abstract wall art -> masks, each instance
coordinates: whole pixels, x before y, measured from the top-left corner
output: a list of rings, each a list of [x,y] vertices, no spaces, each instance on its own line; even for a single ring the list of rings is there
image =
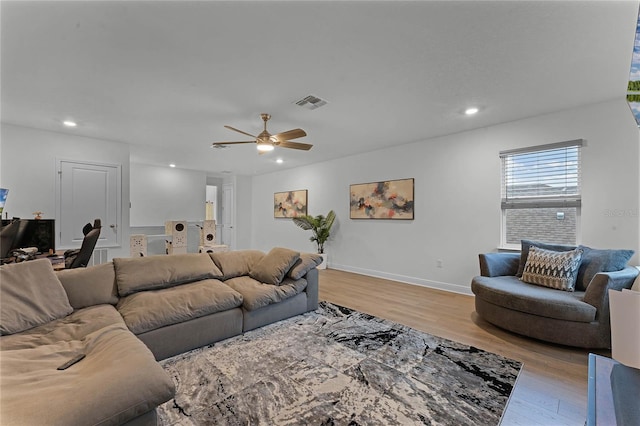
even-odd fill
[[[414,178],[394,180],[350,185],[350,219],[377,219],[400,220],[414,220]]]
[[[629,80],[627,95],[627,100],[636,120],[637,125],[640,127],[640,17],[639,15],[636,26],[636,31],[633,50]]]
[[[292,218],[307,215],[307,190],[297,190],[291,191],[274,193],[274,218]]]

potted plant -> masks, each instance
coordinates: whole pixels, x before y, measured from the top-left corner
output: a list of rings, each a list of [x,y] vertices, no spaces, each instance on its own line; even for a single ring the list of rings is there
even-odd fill
[[[324,252],[324,245],[330,235],[330,231],[336,217],[334,211],[330,210],[326,217],[323,215],[312,216],[310,215],[306,215],[293,218],[293,222],[299,227],[304,230],[311,230],[313,235],[309,239],[317,244],[317,252],[323,257],[323,261],[321,265],[318,265],[318,269],[326,269],[326,255]]]

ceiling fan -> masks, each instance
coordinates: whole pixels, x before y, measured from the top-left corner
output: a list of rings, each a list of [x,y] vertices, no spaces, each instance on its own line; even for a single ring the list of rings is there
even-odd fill
[[[262,112],[261,117],[264,122],[264,129],[257,137],[248,133],[227,125],[223,126],[226,128],[254,138],[254,140],[248,141],[220,142],[216,142],[211,145],[214,147],[220,147],[228,145],[253,143],[257,143],[257,148],[260,154],[271,151],[276,147],[288,148],[302,150],[310,150],[313,145],[304,143],[292,142],[291,139],[295,139],[306,136],[306,132],[299,128],[272,135],[267,130],[267,122],[272,116]]]

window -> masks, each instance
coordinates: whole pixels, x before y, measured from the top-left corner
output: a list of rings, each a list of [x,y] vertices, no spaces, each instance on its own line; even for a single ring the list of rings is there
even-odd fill
[[[578,237],[581,197],[580,175],[581,171],[580,152],[583,143],[582,139],[553,144],[500,152],[502,167],[502,225],[501,246],[508,248],[519,248],[521,238],[562,244],[577,244]]]

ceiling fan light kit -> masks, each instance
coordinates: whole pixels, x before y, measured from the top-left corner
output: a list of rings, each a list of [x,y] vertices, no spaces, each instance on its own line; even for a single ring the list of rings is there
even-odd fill
[[[260,154],[274,150],[275,147],[287,148],[301,150],[310,150],[313,145],[299,142],[292,142],[291,139],[295,139],[306,136],[306,132],[298,128],[272,135],[267,130],[267,121],[271,118],[271,114],[262,113],[261,117],[264,123],[264,129],[260,134],[256,136],[227,125],[223,126],[228,129],[255,138],[251,141],[221,142],[216,142],[211,145],[217,148],[229,145],[255,143]]]
[[[274,145],[270,143],[258,143],[257,146],[257,150],[263,152],[268,152],[274,150]]]

